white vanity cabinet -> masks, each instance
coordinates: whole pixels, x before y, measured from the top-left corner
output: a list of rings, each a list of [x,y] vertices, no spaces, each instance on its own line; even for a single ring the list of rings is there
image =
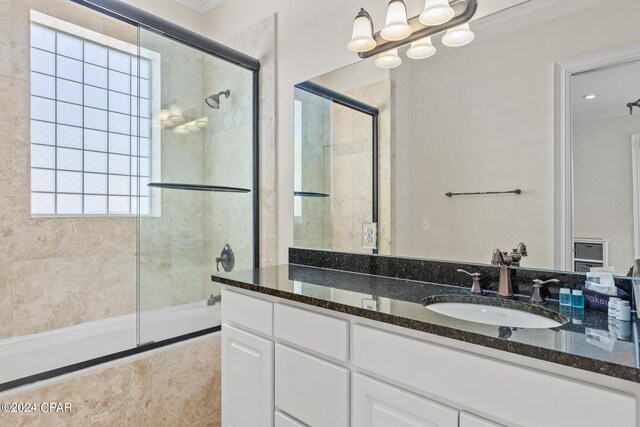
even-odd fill
[[[328,427],[471,427],[532,426],[592,427],[607,425],[619,427],[637,427],[637,399],[640,395],[640,386],[620,380],[539,361],[526,358],[493,350],[490,358],[482,347],[459,343],[443,345],[448,340],[387,324],[225,286],[222,295],[223,312],[223,389],[222,410],[224,427],[297,426]]]
[[[459,420],[459,427],[502,427],[497,424],[465,412],[461,412]]]
[[[353,373],[352,405],[353,415],[352,427],[457,427],[459,411],[390,385],[373,379],[358,373]]]
[[[222,418],[223,425],[237,427],[273,427],[273,375],[274,343],[270,341],[226,324],[222,336],[222,405],[223,409]]]

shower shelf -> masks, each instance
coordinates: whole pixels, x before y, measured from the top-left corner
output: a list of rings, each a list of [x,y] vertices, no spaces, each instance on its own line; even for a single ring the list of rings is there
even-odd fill
[[[321,193],[309,192],[295,191],[293,196],[304,197],[319,197],[323,198],[325,197],[329,197],[329,194]]]
[[[149,183],[147,187],[166,189],[176,189],[180,190],[201,191],[218,192],[241,193],[247,193],[252,190],[244,188],[222,186],[208,185],[193,184],[173,183]]]

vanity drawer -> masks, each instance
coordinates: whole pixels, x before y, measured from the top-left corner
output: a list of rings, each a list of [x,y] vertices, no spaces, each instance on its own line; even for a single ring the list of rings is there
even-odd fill
[[[432,401],[423,397],[373,379],[363,375],[354,373],[352,383],[352,427],[378,427],[407,426],[410,419],[410,426],[458,427],[458,421],[459,411]]]
[[[281,304],[275,304],[274,311],[274,335],[278,338],[298,346],[314,351],[341,361],[349,361],[349,321]]]
[[[636,427],[636,399],[628,394],[559,376],[532,370],[506,362],[454,349],[361,325],[353,325],[353,361],[356,366],[375,376],[411,387],[442,399],[457,407],[465,407],[480,415],[495,416],[509,424],[528,426],[589,426],[610,425],[612,414],[615,414],[616,427]],[[522,396],[535,396],[532,401]]]
[[[275,427],[306,427],[305,425],[295,420],[288,416],[277,411],[275,413]]]
[[[227,288],[223,288],[222,293],[222,323],[229,323],[241,326],[268,336],[273,335],[273,303],[231,291]]]
[[[349,370],[309,355],[305,353],[276,343],[275,354],[275,404],[277,408],[290,415],[301,422],[314,427],[346,427],[349,423]]]

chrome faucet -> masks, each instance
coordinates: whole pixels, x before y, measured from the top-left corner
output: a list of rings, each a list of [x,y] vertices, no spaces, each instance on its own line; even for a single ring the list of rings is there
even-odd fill
[[[513,262],[512,256],[508,252],[503,252],[499,249],[495,249],[492,256],[491,263],[492,266],[500,267],[498,295],[502,297],[513,297],[513,291],[511,277],[511,271],[510,267]]]
[[[512,266],[520,266],[520,262],[522,258],[528,256],[527,248],[525,244],[526,243],[520,242],[517,247],[507,254],[512,257]]]
[[[472,286],[470,290],[471,293],[476,294],[482,294],[483,292],[480,285],[480,276],[482,276],[478,273],[471,273],[465,270],[461,269],[457,269],[457,272],[460,272],[468,275],[472,277]]]

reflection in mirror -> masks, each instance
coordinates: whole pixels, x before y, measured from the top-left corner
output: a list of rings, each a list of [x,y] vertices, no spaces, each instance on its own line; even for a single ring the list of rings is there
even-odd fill
[[[379,110],[364,102],[330,90],[318,84],[308,83],[296,86],[294,105],[295,114],[294,131],[294,142],[296,153],[294,164],[294,207],[295,245],[325,249],[340,248],[355,252],[377,252],[377,242],[371,224],[378,222],[378,175],[377,170],[378,132]],[[376,101],[375,95],[389,93],[383,85],[370,88],[372,95],[371,100]],[[361,231],[369,229],[369,233],[360,239]],[[354,94],[366,99],[364,92]],[[334,182],[333,177],[339,178],[340,182]]]
[[[309,80],[380,109],[378,162],[379,200],[378,242],[381,254],[488,264],[495,248],[510,252],[523,241],[529,254],[520,261],[522,267],[586,271],[597,268],[625,276],[638,257],[638,189],[636,165],[640,151],[633,144],[640,144],[640,109],[631,116],[627,104],[640,99],[640,40],[633,16],[640,14],[640,4],[632,0],[533,0],[475,19],[470,24],[477,38],[468,46],[453,48],[442,45],[442,33],[431,38],[438,54],[419,61],[406,57],[406,46],[398,50],[403,64],[389,71],[377,68],[373,57]],[[295,246],[348,251],[362,250],[362,217],[356,214],[351,198],[338,204],[333,195],[362,183],[357,177],[366,176],[362,162],[347,161],[341,169],[330,165],[330,188],[324,209],[309,207],[296,210]],[[340,208],[340,226],[353,231],[344,240],[307,240],[299,224],[326,224]],[[325,125],[335,152],[336,141],[349,138],[364,130],[353,123],[338,126],[334,113],[326,113]],[[297,129],[306,129],[323,116],[296,108]],[[311,161],[304,140],[294,148],[299,165]],[[296,168],[296,182],[304,182],[311,168]],[[584,30],[598,27],[598,32]]]
[[[638,232],[633,212],[638,212],[637,181],[639,163],[631,161],[633,153],[637,155],[640,142],[640,118],[629,114],[626,104],[640,97],[640,61],[632,61],[615,66],[601,68],[574,75],[572,81],[573,185],[574,219],[573,223],[574,267],[575,271],[588,271],[596,268],[618,274],[626,274],[638,253],[636,232]]]

